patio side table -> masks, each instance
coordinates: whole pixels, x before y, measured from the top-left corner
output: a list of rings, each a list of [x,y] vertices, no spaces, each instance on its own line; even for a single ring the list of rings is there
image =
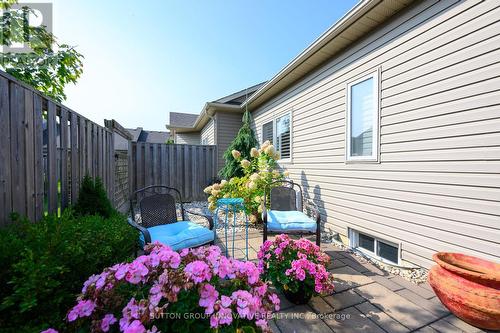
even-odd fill
[[[235,233],[237,221],[237,213],[242,211],[245,217],[245,260],[248,260],[248,218],[245,211],[244,200],[241,198],[225,198],[217,200],[217,207],[215,213],[215,240],[217,236],[217,227],[219,216],[219,211],[221,208],[225,215],[224,231],[225,247],[225,255],[228,256],[228,228],[230,223],[229,218],[229,212],[233,212],[233,219],[232,242],[232,256],[234,259],[235,245],[234,247],[235,237]],[[243,253],[243,249],[239,248],[238,249]]]

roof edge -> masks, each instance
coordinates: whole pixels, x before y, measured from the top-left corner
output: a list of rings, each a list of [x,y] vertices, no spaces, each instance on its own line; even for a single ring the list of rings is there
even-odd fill
[[[292,71],[334,38],[339,33],[358,19],[363,12],[368,10],[377,4],[381,2],[381,0],[361,0],[338,20],[327,30],[320,35],[317,39],[294,58],[283,68],[260,88],[241,105],[243,108],[251,103],[261,96],[274,85],[285,77]]]

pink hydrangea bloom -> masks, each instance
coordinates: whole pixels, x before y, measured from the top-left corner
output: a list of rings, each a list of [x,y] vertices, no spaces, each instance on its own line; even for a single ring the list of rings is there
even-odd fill
[[[204,284],[206,285],[203,285],[200,291],[200,297],[199,304],[200,306],[205,308],[205,313],[208,314],[212,314],[214,311],[214,306],[216,301],[217,301],[219,294],[215,288],[215,287],[209,284]]]
[[[42,333],[58,333],[58,331],[52,328],[50,328],[48,329],[41,332]]]
[[[251,305],[255,303],[256,301],[252,295],[248,291],[244,290],[238,290],[233,292],[231,298],[236,301],[238,314],[243,318],[252,319],[255,313],[253,310]]]
[[[190,279],[196,283],[199,283],[205,281],[209,281],[211,278],[211,271],[209,266],[204,262],[200,260],[198,260],[187,264],[184,270],[184,271]]]
[[[117,321],[113,314],[121,310],[122,315],[119,319],[119,328],[121,332],[138,333],[159,333],[155,325],[156,320],[172,320],[164,318],[159,319],[158,314],[165,313],[169,306],[178,301],[179,292],[197,293],[198,299],[197,306],[201,306],[210,316],[206,319],[214,329],[224,325],[231,326],[230,330],[240,328],[243,323],[234,320],[233,316],[237,314],[241,317],[258,323],[259,327],[265,328],[267,324],[266,320],[276,306],[268,289],[268,283],[260,280],[260,269],[250,262],[242,262],[222,256],[219,247],[201,247],[183,250],[180,254],[166,246],[157,243],[145,246],[145,255],[139,257],[130,263],[121,263],[105,269],[101,274],[91,276],[84,284],[82,298],[68,314],[68,321],[74,321],[79,318],[84,318],[80,321],[103,332],[109,332]],[[241,288],[230,295],[220,295],[231,285]],[[130,294],[123,300],[124,291]],[[49,331],[45,333],[56,333]]]
[[[127,274],[126,272],[125,278],[127,281],[133,284],[137,284],[143,281],[145,276],[147,275],[149,271],[147,267],[142,263],[141,257],[139,257],[131,263],[128,267]]]
[[[75,320],[80,317],[86,317],[90,316],[95,308],[95,304],[93,301],[89,300],[80,300],[77,304],[69,313],[67,317],[70,322]]]
[[[106,314],[102,320],[101,323],[101,328],[103,332],[108,332],[111,325],[112,325],[117,322],[117,320],[114,316],[113,314]]]
[[[123,331],[125,333],[142,333],[146,332],[146,329],[143,325],[139,320],[134,320],[134,321],[125,327]]]

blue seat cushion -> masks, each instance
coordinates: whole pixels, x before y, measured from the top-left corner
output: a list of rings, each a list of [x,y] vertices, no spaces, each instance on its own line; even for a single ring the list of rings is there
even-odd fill
[[[269,210],[267,218],[267,224],[268,230],[273,231],[278,231],[282,232],[291,231],[300,231],[315,232],[317,225],[315,221],[302,212],[296,211],[283,211]]]
[[[190,221],[182,221],[174,223],[147,228],[150,234],[152,243],[153,242],[157,241],[169,246],[175,251],[187,248],[196,247],[210,242],[214,240],[214,231],[210,230],[209,229]],[[141,245],[144,246],[144,238],[141,232],[140,239]]]

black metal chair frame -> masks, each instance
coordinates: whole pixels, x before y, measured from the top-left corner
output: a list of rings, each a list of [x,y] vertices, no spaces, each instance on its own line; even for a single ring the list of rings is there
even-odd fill
[[[200,216],[206,218],[209,224],[209,229],[213,231],[214,225],[212,215],[192,212],[184,209],[183,203],[180,191],[175,188],[162,185],[152,185],[135,191],[130,197],[130,212],[131,216],[127,219],[129,224],[141,232],[144,238],[145,244],[151,243],[151,236],[147,228],[149,227],[174,223],[179,221],[177,213],[177,203],[180,205],[181,221],[186,221],[185,213]],[[153,216],[149,217],[148,214],[143,214],[142,208],[143,204],[155,204],[164,205],[162,213],[161,209],[156,211],[157,214],[166,213],[167,216],[161,216],[157,219]],[[136,219],[137,213],[136,206],[137,204],[141,218],[141,224]],[[148,201],[144,202],[145,199],[154,200],[149,202]],[[213,241],[208,244],[214,245]],[[142,217],[147,217],[145,221]],[[153,222],[149,223],[150,218]]]
[[[288,180],[280,180],[270,183],[264,190],[263,211],[262,215],[263,219],[263,241],[265,242],[269,233],[273,233],[300,234],[298,235],[307,234],[312,234],[312,232],[302,231],[274,231],[268,230],[267,223],[267,201],[269,195],[270,205],[270,210],[289,211],[298,211],[297,202],[297,192],[295,188],[299,189],[301,207],[303,208],[303,196],[302,187],[298,184]],[[316,243],[319,247],[321,240],[321,218],[318,209],[315,207],[311,207],[316,223]],[[273,192],[275,192],[275,197],[280,194],[286,194],[290,195],[293,191],[293,201],[290,196],[287,198],[288,202],[284,202],[282,196],[281,201],[277,202],[278,199],[273,202]],[[282,186],[276,186],[276,184],[282,184]]]

